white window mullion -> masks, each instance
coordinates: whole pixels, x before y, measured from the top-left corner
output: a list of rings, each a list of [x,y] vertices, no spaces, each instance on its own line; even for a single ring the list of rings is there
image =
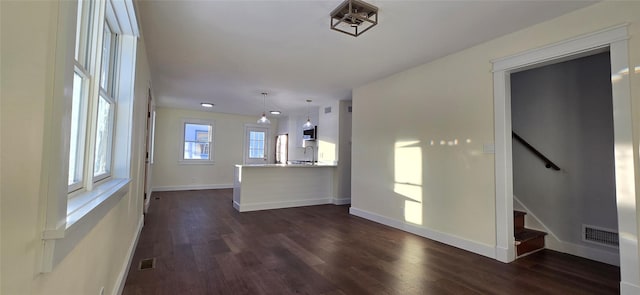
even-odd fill
[[[90,91],[87,132],[86,133],[88,138],[86,147],[84,172],[85,186],[88,191],[93,190],[94,185],[93,178],[96,130],[97,124],[98,101],[100,93],[100,75],[102,55],[102,48],[103,42],[102,33],[104,29],[104,18],[106,5],[104,1],[95,1],[94,5],[98,5],[94,12],[95,21],[92,29],[91,36],[93,36],[93,40],[90,53],[91,58],[88,61],[91,75],[90,84]]]

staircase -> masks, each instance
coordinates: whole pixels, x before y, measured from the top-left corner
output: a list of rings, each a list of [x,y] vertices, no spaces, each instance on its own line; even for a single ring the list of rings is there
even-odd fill
[[[517,256],[519,257],[545,248],[545,237],[547,233],[531,229],[525,228],[525,218],[526,212],[518,211],[514,211],[514,231],[516,250]]]

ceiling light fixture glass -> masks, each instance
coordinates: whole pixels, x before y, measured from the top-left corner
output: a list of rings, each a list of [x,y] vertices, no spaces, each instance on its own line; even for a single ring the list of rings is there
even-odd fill
[[[378,24],[378,8],[375,6],[360,0],[346,0],[330,13],[331,21],[331,29],[356,37],[360,35]]]
[[[303,125],[303,129],[306,130],[313,128],[313,125],[310,120],[310,110],[309,106],[312,101],[313,100],[307,99],[306,101],[308,106],[307,109],[307,120]]]
[[[281,113],[281,111],[272,110],[271,112],[270,110],[270,114],[276,115],[280,115]]]
[[[264,92],[262,93],[263,97],[263,112],[261,118],[257,120],[257,123],[260,124],[264,125],[268,125],[271,123],[269,119],[266,116],[266,97],[268,93]]]
[[[211,108],[215,105],[213,103],[209,103],[203,102],[202,101],[201,106],[207,108]]]

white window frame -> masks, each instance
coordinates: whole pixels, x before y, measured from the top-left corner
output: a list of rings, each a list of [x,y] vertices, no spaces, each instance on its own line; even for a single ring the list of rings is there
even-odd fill
[[[76,144],[78,149],[75,154],[76,160],[74,166],[76,172],[75,174],[80,176],[79,180],[68,185],[68,194],[79,190],[84,187],[84,183],[86,179],[85,170],[86,163],[85,159],[87,147],[86,145],[87,141],[89,99],[89,92],[90,76],[85,69],[76,61],[74,64],[74,75],[78,74],[83,81],[83,89],[81,89],[81,98],[78,122],[78,134],[71,134],[71,136],[77,135]],[[70,161],[68,164],[71,165]]]
[[[136,66],[137,44],[139,32],[133,0],[115,1],[84,1],[83,4],[91,2],[93,6],[90,19],[95,21],[90,33],[89,52],[86,58],[78,57],[85,65],[79,64],[91,76],[88,82],[87,131],[85,136],[90,137],[95,124],[96,99],[99,94],[99,85],[96,78],[100,57],[103,25],[105,17],[119,22],[117,28],[122,35],[118,39],[122,50],[117,54],[121,66],[117,68],[119,86],[113,90],[113,96],[119,98],[113,115],[119,119],[114,124],[111,176],[96,183],[92,182],[93,170],[93,140],[86,140],[85,146],[83,184],[81,189],[77,189],[70,193],[68,172],[69,164],[72,94],[74,74],[77,70],[78,63],[75,58],[76,32],[78,25],[78,6],[78,1],[60,1],[56,26],[55,51],[52,73],[52,90],[44,106],[46,126],[43,135],[43,175],[40,185],[44,200],[42,206],[44,228],[42,232],[42,253],[39,257],[40,272],[50,272],[86,236],[129,191],[131,171],[131,159],[135,72]],[[138,227],[142,226],[141,219]]]
[[[178,164],[199,164],[212,165],[216,162],[214,162],[215,143],[216,145],[215,136],[215,124],[214,120],[183,118],[179,127],[179,134],[180,136],[179,145]],[[209,159],[184,159],[185,133],[185,128],[186,124],[190,124],[207,125],[211,126],[211,140],[209,144]]]
[[[95,101],[96,106],[94,114],[96,115],[94,121],[98,120],[98,107],[101,97],[110,105],[108,117],[106,162],[108,167],[105,172],[100,174],[95,174],[95,169],[97,153],[95,143],[97,140],[97,125],[94,126],[92,140],[94,141],[92,154],[93,168],[90,172],[91,178],[93,183],[108,179],[111,175],[113,163],[114,141],[113,139],[115,130],[116,122],[115,114],[117,111],[117,100],[116,95],[118,88],[119,71],[120,67],[119,48],[119,40],[120,34],[110,20],[109,11],[112,11],[111,2],[107,2],[107,11],[103,23],[102,34],[99,36],[104,43],[105,37],[105,29],[108,28],[110,33],[109,58],[106,60],[108,64],[103,64],[104,60],[104,52],[103,43],[100,47],[100,61],[101,65],[97,71],[96,81],[99,88],[99,93]],[[103,67],[108,66],[106,81],[106,89],[102,87]]]
[[[248,140],[249,136],[248,131],[251,128],[259,128],[266,129],[265,148],[266,161],[263,163],[270,163],[274,160],[275,154],[271,154],[271,145],[274,141],[272,130],[269,126],[251,123],[244,124],[243,143],[243,163],[246,164],[248,158],[249,150],[248,144],[249,144]]]
[[[247,130],[247,158],[250,159],[265,159],[267,158],[267,154],[268,148],[267,150],[268,136],[268,130],[266,127],[264,132],[256,132],[257,133],[263,133],[265,138],[262,141],[263,146],[262,147],[262,156],[258,157],[252,157],[251,153],[252,151],[251,145],[252,141],[251,133],[255,132],[253,131],[249,130],[249,127]]]

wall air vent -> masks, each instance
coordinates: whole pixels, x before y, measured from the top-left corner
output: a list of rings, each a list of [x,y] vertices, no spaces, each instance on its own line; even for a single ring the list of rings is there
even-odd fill
[[[611,247],[619,247],[619,237],[618,233],[614,230],[602,228],[590,225],[583,224],[583,241]]]
[[[324,109],[324,113],[327,114],[327,113],[331,113],[332,109],[331,107],[325,107]]]

